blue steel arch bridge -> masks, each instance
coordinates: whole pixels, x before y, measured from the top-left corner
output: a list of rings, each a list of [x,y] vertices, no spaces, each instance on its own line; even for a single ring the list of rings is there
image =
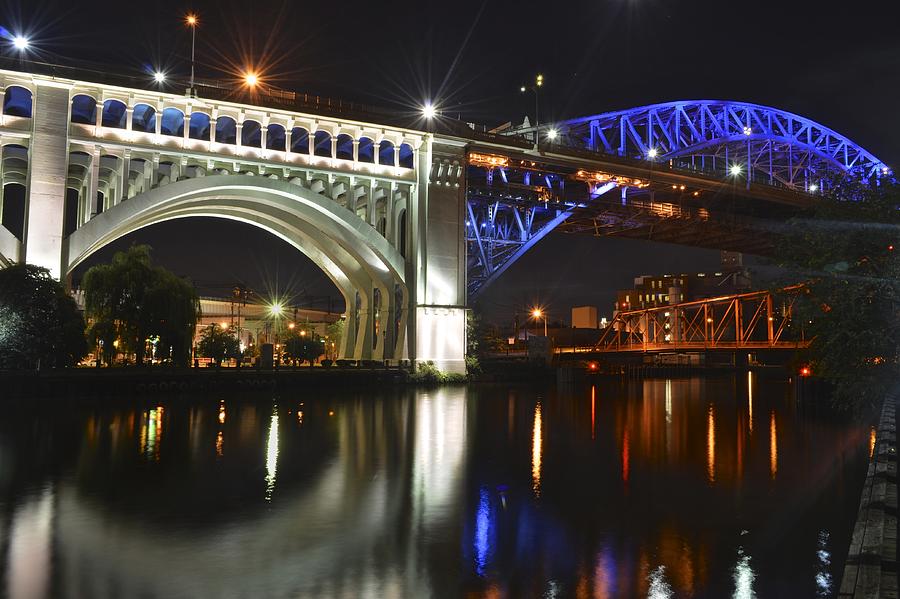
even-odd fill
[[[788,219],[810,209],[835,176],[855,174],[876,183],[892,173],[885,163],[843,135],[806,117],[770,107],[739,101],[699,100],[662,103],[542,125],[500,128],[478,135],[469,148],[466,228],[468,293],[474,299],[530,248],[552,231],[644,239],[764,255],[771,252]]]

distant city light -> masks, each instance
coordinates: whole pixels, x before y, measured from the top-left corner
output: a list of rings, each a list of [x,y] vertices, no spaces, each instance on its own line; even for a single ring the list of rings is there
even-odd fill
[[[558,135],[558,131],[554,128],[552,128],[548,130],[547,134],[547,138],[550,140],[555,140]]]
[[[655,148],[650,148],[647,153],[648,158],[652,159],[658,156],[658,150]]]
[[[543,76],[542,74],[538,74],[536,77],[536,86],[541,87],[543,83]]]
[[[752,134],[752,128],[749,126],[745,126],[744,125],[743,130],[744,135],[748,136]]]
[[[154,74],[154,79],[157,83],[161,83],[165,82],[166,78],[166,74],[160,71],[156,71]]]
[[[29,38],[19,35],[12,38],[12,42],[14,47],[19,50],[24,50],[28,48],[30,44]]]
[[[521,86],[520,91],[521,92],[523,93],[526,92],[527,89],[525,85]]]
[[[730,167],[730,171],[731,175],[735,176],[740,175],[742,171],[741,166],[737,164],[734,164]]]
[[[423,117],[430,120],[435,117],[437,113],[436,109],[433,104],[429,103],[424,104],[421,110]]]

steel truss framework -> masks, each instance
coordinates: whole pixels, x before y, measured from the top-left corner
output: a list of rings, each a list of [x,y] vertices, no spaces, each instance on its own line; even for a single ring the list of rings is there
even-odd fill
[[[880,176],[891,172],[882,161],[844,136],[814,121],[782,110],[746,102],[699,100],[662,103],[575,119],[555,125],[559,132],[558,143],[624,157],[675,162],[674,166],[719,174],[729,174],[735,165],[754,182],[785,186],[806,191],[821,189],[831,174],[854,171],[867,176]]]
[[[689,302],[647,309],[617,313],[593,350],[599,352],[648,352],[690,350],[784,349],[792,350],[809,346],[809,340],[803,339],[801,328],[792,326],[793,306],[803,290],[803,286],[792,286],[775,292],[761,291]]]

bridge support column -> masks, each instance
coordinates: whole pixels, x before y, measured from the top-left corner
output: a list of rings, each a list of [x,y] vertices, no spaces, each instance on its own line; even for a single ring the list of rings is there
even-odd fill
[[[32,122],[32,138],[29,147],[29,162],[26,189],[26,220],[22,260],[47,268],[55,279],[59,279],[63,272],[62,238],[64,223],[68,149],[69,86],[48,81],[40,81],[35,89]]]
[[[415,306],[414,315],[410,314],[408,334],[411,358],[419,362],[433,361],[440,370],[460,373],[465,371],[466,326],[465,169],[464,146],[443,142],[438,145],[430,134],[419,151],[419,178],[415,198],[411,198],[412,246],[413,250],[407,260],[407,282],[414,297],[410,304]]]

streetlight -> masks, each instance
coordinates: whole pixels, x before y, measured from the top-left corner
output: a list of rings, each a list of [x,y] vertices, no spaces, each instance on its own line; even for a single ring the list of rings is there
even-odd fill
[[[248,87],[253,88],[259,83],[259,78],[257,74],[252,71],[247,71],[244,76],[244,82]]]
[[[20,51],[23,51],[29,48],[30,40],[26,37],[21,35],[17,35],[12,38],[12,43],[15,48]]]
[[[547,134],[547,138],[551,141],[555,140],[558,136],[558,131],[556,128],[552,128],[548,130]]]
[[[742,170],[741,166],[737,164],[732,164],[730,168],[730,174],[735,177],[741,174]]]
[[[647,157],[651,160],[655,159],[656,158],[658,154],[658,150],[655,148],[650,148],[647,153]]]
[[[272,317],[279,317],[283,315],[284,309],[283,305],[279,302],[274,302],[269,308],[269,312]]]
[[[421,111],[422,115],[425,119],[430,120],[434,118],[437,114],[437,110],[433,104],[429,102],[427,102],[422,106]]]
[[[154,79],[156,83],[161,84],[165,82],[166,78],[166,76],[164,72],[160,71],[156,71],[154,74]]]
[[[190,13],[185,18],[186,23],[191,29],[192,34],[191,57],[191,67],[190,86],[192,95],[193,93],[195,74],[195,45],[196,29],[199,22],[197,15]]]
[[[530,91],[534,92],[535,98],[535,148],[537,148],[539,140],[538,136],[539,128],[539,90],[543,84],[543,74],[538,74],[535,79],[535,82],[533,86],[522,85],[519,92],[524,93],[530,90]]]
[[[532,311],[532,317],[536,320],[543,318],[544,324],[544,336],[547,337],[548,335],[548,327],[546,314],[539,308],[534,308]]]

